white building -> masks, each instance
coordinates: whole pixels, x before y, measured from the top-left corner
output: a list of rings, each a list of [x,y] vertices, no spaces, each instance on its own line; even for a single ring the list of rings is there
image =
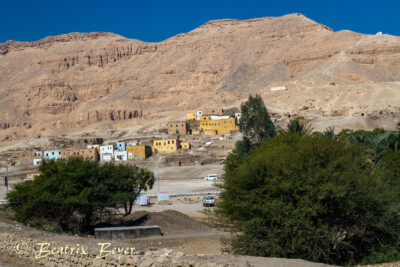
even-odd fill
[[[235,113],[235,120],[237,125],[239,125],[240,120],[241,116],[241,113]]]
[[[40,164],[42,160],[41,158],[37,159],[33,159],[33,165],[40,165]]]
[[[111,145],[107,145],[105,146],[100,146],[100,155],[105,154],[111,154],[112,158],[114,154],[114,147]]]
[[[222,116],[214,115],[210,115],[209,118],[211,120],[217,120],[224,119],[228,119],[231,117],[229,116]]]
[[[197,122],[198,121],[200,121],[200,117],[203,116],[203,111],[201,110],[200,110],[196,111]]]
[[[126,161],[127,159],[127,151],[120,151],[116,150],[114,153],[114,157],[115,161]]]
[[[100,155],[100,157],[101,161],[105,161],[107,162],[112,161],[113,157],[113,154],[109,153],[104,153]]]
[[[113,159],[114,155],[114,147],[111,145],[107,145],[105,146],[100,146],[100,160],[103,161],[111,161]]]
[[[90,149],[99,147],[99,145],[87,145],[87,148]]]
[[[281,86],[277,87],[273,87],[272,86],[271,91],[273,91],[288,90],[287,86]]]

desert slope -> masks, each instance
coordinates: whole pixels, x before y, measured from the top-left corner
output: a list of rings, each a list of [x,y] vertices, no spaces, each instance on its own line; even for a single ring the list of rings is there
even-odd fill
[[[359,117],[363,115],[397,115],[400,110],[400,37],[385,35],[365,35],[345,30],[336,32],[300,14],[291,14],[280,17],[267,17],[242,21],[230,19],[211,21],[187,33],[180,34],[158,43],[148,43],[123,37],[112,33],[74,33],[45,38],[35,42],[22,42],[8,41],[0,45],[0,141],[13,140],[71,133],[92,129],[100,130],[116,127],[135,127],[169,119],[183,115],[184,111],[209,106],[236,106],[251,93],[258,92],[262,95],[271,111],[283,114],[295,114],[326,117],[335,116]],[[270,92],[271,86],[287,85],[289,90],[282,92]],[[167,112],[175,116],[161,115]]]

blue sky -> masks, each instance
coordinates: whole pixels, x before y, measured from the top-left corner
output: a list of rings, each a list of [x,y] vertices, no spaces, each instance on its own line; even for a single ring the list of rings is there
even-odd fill
[[[75,0],[67,0],[63,1],[55,0],[0,0],[0,43],[7,40],[28,41],[34,41],[48,36],[72,32],[86,32],[101,31],[117,33],[128,38],[133,38],[151,42],[157,42],[183,32],[187,32],[201,25],[210,20],[228,18],[245,19],[268,16],[279,16],[291,13],[301,13],[314,20],[330,27],[336,31],[346,29],[363,33],[373,34],[380,31],[384,33],[400,36],[400,0],[384,0],[378,1],[366,0],[362,1],[356,0],[317,0],[299,0],[271,1],[249,0],[245,1],[231,0],[174,0],[131,1]]]

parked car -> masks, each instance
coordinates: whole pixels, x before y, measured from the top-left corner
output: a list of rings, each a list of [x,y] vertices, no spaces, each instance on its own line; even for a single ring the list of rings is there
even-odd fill
[[[217,180],[218,179],[218,175],[216,174],[210,174],[206,176],[205,176],[204,180],[206,181],[207,180]]]
[[[214,206],[215,203],[215,199],[213,195],[209,194],[207,194],[203,199],[203,206],[205,207],[210,206]]]

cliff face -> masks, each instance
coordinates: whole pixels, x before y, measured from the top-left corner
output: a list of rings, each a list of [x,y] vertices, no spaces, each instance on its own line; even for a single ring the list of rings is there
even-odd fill
[[[128,120],[135,124],[135,120],[148,121],[159,113],[172,110],[179,111],[196,109],[206,105],[227,105],[238,103],[252,93],[262,93],[269,108],[278,112],[297,112],[313,110],[328,114],[336,112],[345,115],[379,111],[384,112],[398,112],[400,100],[398,95],[400,75],[400,37],[385,35],[365,35],[347,31],[336,32],[299,14],[291,14],[281,17],[268,17],[243,21],[237,20],[223,20],[211,21],[188,33],[180,34],[159,43],[147,43],[108,33],[74,33],[45,38],[35,42],[22,42],[8,41],[0,45],[0,129],[0,140],[6,136],[7,140],[53,134],[58,130],[72,129],[107,122],[106,127],[112,122]],[[288,85],[288,92],[272,93],[269,88],[277,85]],[[376,99],[370,101],[367,97],[373,91]],[[379,89],[386,93],[378,94]],[[368,85],[365,89],[359,85]]]

